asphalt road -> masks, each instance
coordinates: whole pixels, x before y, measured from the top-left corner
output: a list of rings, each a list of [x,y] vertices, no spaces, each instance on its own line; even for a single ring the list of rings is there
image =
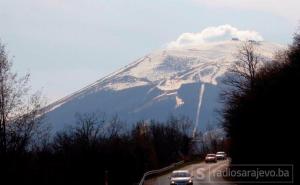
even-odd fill
[[[216,163],[207,163],[203,162],[186,166],[177,170],[189,170],[190,172],[193,176],[194,185],[202,184],[217,185],[221,184],[223,185],[225,184],[230,185],[234,184],[225,180],[221,177],[217,177],[217,174],[221,171],[225,170],[228,166],[229,162],[228,160],[223,160],[225,161],[219,161]],[[170,185],[169,178],[171,175],[171,173],[168,173],[168,174],[153,178],[145,181],[144,185]]]

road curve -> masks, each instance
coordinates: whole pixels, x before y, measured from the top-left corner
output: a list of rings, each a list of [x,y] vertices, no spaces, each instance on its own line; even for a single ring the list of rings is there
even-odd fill
[[[228,167],[229,161],[227,160],[223,160],[225,161],[219,161],[216,163],[207,163],[203,162],[186,166],[177,170],[189,170],[193,176],[194,185],[207,184],[212,185],[216,185],[223,184],[231,185],[234,184],[225,180],[221,177],[216,177],[217,172],[224,170]],[[164,175],[146,180],[143,185],[170,185],[169,178],[171,174],[172,173],[169,173]]]

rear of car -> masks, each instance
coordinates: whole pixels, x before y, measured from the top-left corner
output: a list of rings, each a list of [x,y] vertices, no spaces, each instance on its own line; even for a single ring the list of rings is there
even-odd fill
[[[205,162],[208,163],[212,163],[210,162],[216,163],[217,161],[217,159],[216,154],[207,154],[205,158]]]
[[[227,156],[225,152],[217,152],[216,156],[217,160],[226,160]]]

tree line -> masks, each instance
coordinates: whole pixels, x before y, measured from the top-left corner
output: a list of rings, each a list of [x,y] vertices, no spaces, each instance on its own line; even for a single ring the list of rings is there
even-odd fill
[[[299,123],[300,87],[300,34],[296,33],[292,44],[285,50],[279,51],[275,54],[273,61],[264,61],[260,54],[260,49],[256,43],[244,42],[237,56],[237,61],[232,67],[224,81],[227,87],[221,96],[225,106],[222,112],[222,122],[230,142],[230,155],[232,159],[232,164],[294,164],[296,157],[297,124]]]

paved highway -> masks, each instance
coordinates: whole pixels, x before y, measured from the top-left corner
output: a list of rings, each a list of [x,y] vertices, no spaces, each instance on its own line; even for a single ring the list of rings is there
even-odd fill
[[[230,185],[234,184],[225,180],[221,177],[217,177],[217,175],[220,171],[224,170],[228,167],[229,161],[227,160],[223,160],[225,161],[218,161],[218,163],[208,163],[203,162],[186,166],[177,170],[189,170],[193,176],[194,185],[202,184],[217,185],[221,184],[223,185],[225,184]],[[144,185],[170,185],[169,178],[171,175],[171,173],[168,173],[168,174],[153,178],[145,181]]]

